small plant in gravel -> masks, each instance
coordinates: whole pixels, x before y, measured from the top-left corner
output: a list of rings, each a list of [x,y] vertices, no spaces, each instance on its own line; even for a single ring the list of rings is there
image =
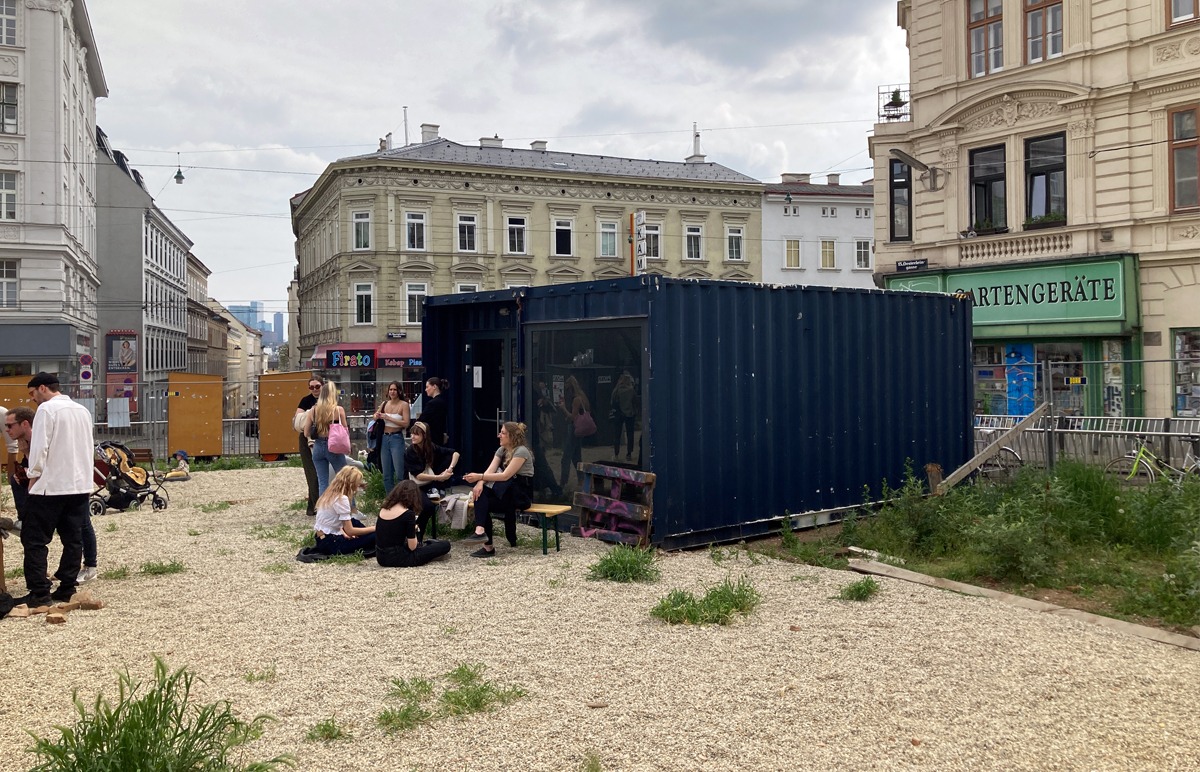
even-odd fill
[[[671,624],[728,624],[736,613],[746,614],[754,610],[761,602],[761,597],[745,577],[740,577],[735,585],[728,577],[723,582],[708,589],[702,598],[697,599],[692,593],[680,589],[673,590],[650,611],[651,615]]]
[[[280,523],[270,526],[258,524],[251,527],[250,534],[259,540],[274,540],[279,541],[293,548],[300,548],[306,539],[311,536],[315,540],[315,536],[311,525],[306,523],[297,525],[286,523]]]
[[[429,711],[418,704],[407,703],[397,708],[387,708],[380,712],[376,720],[379,727],[386,733],[391,734],[406,731],[430,720],[433,716]]]
[[[364,555],[362,551],[355,551],[354,553],[337,555],[331,556],[321,562],[326,565],[355,565],[364,562]]]
[[[187,535],[191,537],[196,537],[201,535],[203,533],[199,530],[195,529],[188,529]]]
[[[270,468],[270,464],[265,464],[255,457],[249,456],[225,456],[208,461],[193,461],[190,467],[192,471],[217,471]]]
[[[184,667],[170,674],[165,663],[156,657],[154,683],[145,690],[126,671],[118,674],[118,694],[115,704],[99,694],[90,708],[76,693],[73,698],[78,717],[72,727],[58,727],[58,739],[38,738],[29,750],[40,758],[33,770],[269,770],[294,763],[290,756],[280,756],[243,767],[228,759],[230,752],[260,737],[270,717],[262,714],[246,722],[235,716],[228,700],[199,706],[191,700],[191,688],[196,677]]]
[[[443,715],[464,715],[489,711],[499,705],[506,705],[525,695],[525,690],[518,686],[499,687],[481,678],[486,666],[481,663],[472,664],[461,663],[445,676],[457,685],[445,691],[441,697],[441,706]]]
[[[300,499],[288,505],[286,509],[289,511],[307,511],[307,499]]]
[[[389,683],[388,697],[410,702],[420,702],[432,695],[433,689],[431,682],[423,678],[402,679],[398,678],[392,678]]]
[[[289,573],[293,571],[293,564],[289,562],[280,561],[278,562],[268,564],[262,567],[263,572],[271,574],[278,574]]]
[[[100,578],[104,580],[120,580],[127,579],[130,574],[129,567],[122,565],[104,571],[100,573]]]
[[[878,581],[871,577],[866,577],[862,579],[845,586],[840,590],[836,598],[845,601],[865,601],[875,596],[881,590],[881,586]]]
[[[143,563],[139,571],[145,575],[163,575],[181,573],[187,569],[182,562],[172,560],[169,562],[158,562],[154,561]]]
[[[110,521],[105,527],[105,531],[111,533],[117,532],[119,529],[118,523]]]
[[[272,664],[264,669],[247,672],[243,677],[247,683],[274,682],[277,677],[276,664]]]
[[[337,724],[336,717],[331,717],[317,723],[306,733],[306,739],[311,742],[329,742],[344,739],[350,739],[353,737],[345,731]]]
[[[19,578],[24,576],[23,567],[15,567],[4,572],[4,578],[7,579]]]
[[[583,761],[580,767],[581,772],[602,772],[603,768],[599,754],[593,750],[589,750],[585,753]]]
[[[228,510],[231,506],[231,502],[227,501],[220,501],[216,502],[212,502],[199,505],[198,508],[201,512],[208,514]]]
[[[607,580],[626,583],[633,582],[651,583],[660,579],[661,571],[657,566],[655,553],[651,550],[633,547],[626,545],[617,545],[612,548],[588,569],[588,580]]]

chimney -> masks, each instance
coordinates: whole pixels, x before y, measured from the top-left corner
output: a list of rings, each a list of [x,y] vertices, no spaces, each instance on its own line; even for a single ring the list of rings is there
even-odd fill
[[[807,173],[785,173],[780,176],[783,183],[801,183],[806,184],[810,183],[811,174]]]
[[[700,135],[697,129],[697,125],[694,121],[693,126],[693,153],[685,159],[685,163],[705,163],[706,156],[701,153],[700,140]]]
[[[481,137],[479,141],[481,148],[503,148],[503,141],[497,134],[491,138]]]
[[[439,133],[440,125],[425,123],[420,125],[421,131],[421,142],[429,142],[439,139]]]
[[[383,138],[379,138],[379,145],[378,150],[381,152],[387,150],[386,144],[386,140]]]
[[[392,132],[388,132],[385,136],[386,144],[386,150],[390,150],[393,148],[392,141]]]
[[[826,181],[828,185],[840,185],[840,174],[835,173],[831,173],[826,175]]]
[[[531,149],[535,151],[546,151],[547,147],[547,142],[543,140],[538,140],[536,141],[532,141],[530,144]]]

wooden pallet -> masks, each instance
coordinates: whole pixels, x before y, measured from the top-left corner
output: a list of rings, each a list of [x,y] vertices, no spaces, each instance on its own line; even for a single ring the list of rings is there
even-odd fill
[[[605,541],[642,546],[650,545],[653,507],[653,492],[656,475],[638,470],[599,464],[580,463],[578,468],[584,475],[583,488],[574,494],[574,505],[580,510],[578,534],[584,537],[593,537]]]

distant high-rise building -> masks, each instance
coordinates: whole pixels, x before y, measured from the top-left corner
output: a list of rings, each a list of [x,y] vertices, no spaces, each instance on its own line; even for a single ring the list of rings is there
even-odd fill
[[[286,341],[287,337],[283,314],[279,312],[275,312],[273,318],[274,344],[279,345]]]
[[[261,303],[252,300],[249,304],[235,305],[229,305],[227,308],[231,314],[245,325],[254,329],[261,329],[262,323],[259,312],[261,308]]]

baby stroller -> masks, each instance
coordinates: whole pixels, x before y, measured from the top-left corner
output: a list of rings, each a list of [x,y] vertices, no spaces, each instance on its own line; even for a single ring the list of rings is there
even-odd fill
[[[132,452],[122,444],[112,441],[105,441],[95,445],[94,480],[98,489],[90,496],[89,509],[92,516],[103,515],[108,508],[120,511],[138,508],[150,497],[154,511],[165,509],[169,501],[169,494],[164,488],[161,475],[150,472],[134,463]]]

